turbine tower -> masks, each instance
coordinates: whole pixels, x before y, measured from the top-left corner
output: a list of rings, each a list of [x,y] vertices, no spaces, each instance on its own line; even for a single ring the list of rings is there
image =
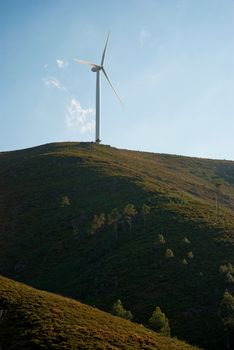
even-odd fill
[[[100,89],[101,81],[100,83],[101,78],[100,73],[102,72],[109,83],[120,102],[122,103],[121,99],[117,93],[105,70],[104,66],[106,51],[109,39],[110,33],[108,33],[100,64],[93,63],[89,61],[79,60],[80,59],[75,59],[73,60],[79,63],[91,66],[91,71],[96,73],[96,135],[95,139],[96,143],[100,143],[101,142],[100,137]]]

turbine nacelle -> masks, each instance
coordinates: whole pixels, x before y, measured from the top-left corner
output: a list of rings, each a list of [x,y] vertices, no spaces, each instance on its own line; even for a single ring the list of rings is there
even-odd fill
[[[93,66],[91,69],[91,71],[96,72],[102,69],[102,67],[100,66]]]

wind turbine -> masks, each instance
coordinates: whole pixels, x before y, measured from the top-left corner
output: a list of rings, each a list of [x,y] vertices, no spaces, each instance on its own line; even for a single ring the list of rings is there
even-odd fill
[[[101,142],[100,137],[100,81],[101,79],[100,72],[102,72],[109,83],[115,94],[121,103],[122,103],[121,99],[117,93],[105,70],[104,66],[106,51],[110,35],[110,31],[107,36],[107,37],[103,52],[101,62],[100,64],[93,63],[89,61],[79,60],[80,59],[75,59],[73,60],[79,63],[91,66],[91,71],[96,73],[96,135],[95,139],[96,143],[100,143]]]

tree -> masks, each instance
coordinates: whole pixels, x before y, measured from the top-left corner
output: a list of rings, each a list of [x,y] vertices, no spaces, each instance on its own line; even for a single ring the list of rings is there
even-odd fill
[[[187,255],[189,259],[193,259],[194,257],[194,255],[192,251],[189,251],[187,254]]]
[[[149,320],[149,324],[150,328],[161,334],[166,336],[170,336],[170,332],[169,321],[167,317],[165,315],[161,310],[159,306],[157,306],[150,319]]]
[[[230,284],[234,284],[234,278],[233,273],[234,275],[234,268],[231,263],[226,264],[222,265],[221,265],[219,269],[220,274],[224,275],[225,279],[226,282]]]
[[[170,249],[166,249],[165,256],[165,258],[173,258],[174,256],[174,254],[172,250]]]
[[[229,272],[225,275],[226,282],[230,284],[234,284],[234,279],[233,275]]]
[[[91,227],[91,234],[93,234],[102,227],[105,223],[105,215],[106,214],[102,213],[98,215],[94,215],[94,217]]]
[[[113,305],[112,310],[112,314],[123,318],[126,319],[131,320],[133,317],[132,313],[130,312],[132,311],[127,310],[124,308],[120,299],[118,299]]]
[[[166,242],[165,237],[164,239],[164,235],[160,234],[158,236],[158,241],[156,241],[160,244],[165,244]]]
[[[186,244],[190,244],[191,242],[187,239],[189,238],[185,237],[182,239],[182,242]]]
[[[123,212],[124,216],[131,216],[131,217],[136,215],[137,212],[133,204],[129,203],[131,204],[127,204],[124,208]]]
[[[108,216],[108,223],[111,225],[113,225],[114,230],[116,237],[116,241],[118,238],[118,223],[121,218],[121,215],[118,209],[116,208],[111,211],[111,212]]]
[[[227,265],[221,265],[219,269],[220,274],[227,274],[229,272],[228,269]]]
[[[133,204],[128,204],[124,207],[123,214],[125,221],[129,224],[130,232],[132,231],[132,219],[136,214],[137,212]]]
[[[151,210],[150,206],[149,206],[145,204],[143,204],[141,209],[140,213],[143,219],[144,227],[144,232],[145,230],[146,216],[149,215],[149,214]]]
[[[67,196],[63,196],[62,199],[61,203],[61,207],[65,207],[70,206],[71,202],[69,197]]]
[[[226,345],[227,345],[227,349],[231,349],[230,350],[234,348],[234,298],[231,294],[226,291],[220,305],[219,314],[223,323],[225,330],[227,334]]]

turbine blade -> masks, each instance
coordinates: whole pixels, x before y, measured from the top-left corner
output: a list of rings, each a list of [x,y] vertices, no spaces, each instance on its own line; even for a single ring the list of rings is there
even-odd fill
[[[113,90],[121,104],[123,105],[123,102],[115,89],[107,74],[104,68],[102,67],[103,74],[104,74],[106,78]]]
[[[75,59],[73,59],[74,61],[82,64],[88,65],[94,67],[101,68],[101,66],[92,62],[83,60]]]
[[[106,51],[109,39],[110,33],[109,31],[108,33],[104,49],[101,62],[101,66],[103,66],[105,58]]]

